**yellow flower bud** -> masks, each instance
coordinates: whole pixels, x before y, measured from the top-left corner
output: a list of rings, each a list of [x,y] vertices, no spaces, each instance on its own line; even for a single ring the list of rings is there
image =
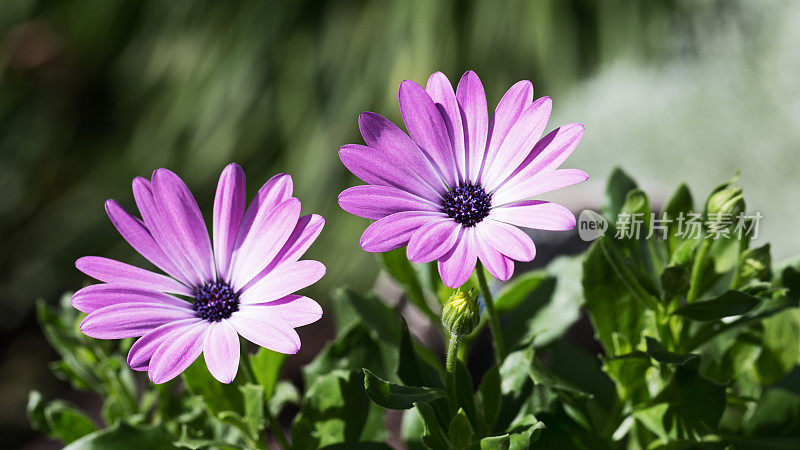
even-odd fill
[[[459,289],[454,291],[443,307],[442,314],[442,324],[449,330],[451,334],[461,336],[468,335],[476,328],[480,321],[480,309],[477,299],[472,290],[465,292]]]

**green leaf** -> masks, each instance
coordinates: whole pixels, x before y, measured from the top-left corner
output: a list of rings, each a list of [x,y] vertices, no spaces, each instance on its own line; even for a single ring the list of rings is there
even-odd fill
[[[66,444],[71,443],[93,432],[97,431],[97,426],[85,415],[80,411],[64,402],[56,401],[49,404],[44,410],[44,414],[50,428],[50,435]]]
[[[45,403],[40,391],[33,390],[29,392],[28,401],[26,409],[29,421],[33,429],[40,431],[48,435],[50,435],[51,430],[44,414]]]
[[[665,300],[684,295],[688,292],[690,285],[690,276],[688,268],[682,265],[671,265],[666,267],[665,267],[661,274],[660,278]]]
[[[617,167],[613,169],[608,181],[604,203],[602,209],[603,215],[613,223],[621,210],[628,192],[636,188],[637,186],[636,182],[621,169]]]
[[[593,245],[584,259],[582,280],[585,302],[594,326],[596,336],[609,355],[619,355],[629,353],[633,350],[632,344],[639,342],[643,325],[644,315],[644,306],[619,279],[607,260],[600,243],[606,239],[602,238]],[[615,336],[624,336],[624,342]]]
[[[264,405],[265,399],[263,387],[259,385],[248,384],[240,387],[244,404],[244,414],[243,418],[251,437],[255,440],[259,439],[261,431],[265,428],[266,423],[264,413]]]
[[[344,444],[344,443],[328,445],[321,448],[320,450],[392,450],[392,448],[387,444],[380,442],[358,442],[356,443],[350,443]]]
[[[514,430],[511,430],[509,450],[525,450],[530,448],[533,443],[539,439],[542,431],[546,428],[544,423],[540,421],[532,414],[527,414],[515,423]]]
[[[140,448],[145,449],[172,449],[177,448],[173,443],[176,439],[173,435],[160,426],[130,426],[122,421],[112,427],[89,434],[65,447],[64,450],[108,450]]]
[[[459,409],[451,421],[448,428],[448,433],[450,444],[457,449],[467,448],[472,441],[473,429],[467,416],[463,409]]]
[[[742,265],[740,279],[742,284],[749,280],[754,279],[764,281],[768,281],[772,278],[771,267],[770,243],[763,246],[746,250],[742,255]]]
[[[529,295],[548,277],[546,273],[538,271],[533,271],[522,274],[504,287],[497,296],[495,303],[496,312],[501,313],[511,311],[528,298]]]
[[[678,354],[670,352],[664,348],[660,342],[650,337],[646,337],[647,355],[659,362],[667,364],[678,365],[682,365],[700,356],[696,354]]]
[[[546,345],[560,338],[566,330],[578,320],[583,302],[582,288],[580,283],[582,257],[558,257],[547,265],[547,277],[529,294],[527,299],[502,317],[502,326],[507,345],[511,348],[518,346],[525,346],[534,341],[537,347]]]
[[[681,183],[666,204],[663,211],[669,221],[667,226],[668,232],[667,242],[670,255],[674,255],[677,249],[686,241],[677,234],[679,224],[678,219],[682,214],[685,219],[689,213],[694,211],[693,199],[690,191],[685,183]]]
[[[251,363],[256,380],[262,386],[265,399],[270,399],[274,392],[276,384],[280,376],[281,369],[284,361],[287,355],[286,355],[261,347],[258,352],[250,357]]]
[[[709,321],[718,320],[727,317],[745,314],[755,308],[759,303],[759,299],[752,296],[741,291],[733,290],[728,290],[719,296],[708,300],[695,302],[678,308],[674,313],[681,316],[700,321]]]
[[[416,387],[404,386],[391,383],[376,376],[367,369],[364,369],[365,378],[364,385],[367,395],[373,402],[388,409],[393,409],[398,410],[412,408],[416,402],[428,402],[444,397],[444,390],[426,387]]]
[[[761,382],[766,385],[770,385],[781,379],[793,369],[800,361],[800,312],[795,308],[767,318],[763,322],[762,348],[756,364],[758,376]]]
[[[417,274],[417,272],[408,259],[404,248],[400,248],[392,251],[381,253],[380,258],[384,268],[402,287],[408,299],[432,320],[438,321],[438,317],[431,309],[426,302],[424,290]]]
[[[423,442],[430,448],[438,450],[449,450],[451,447],[433,408],[428,403],[418,403],[414,405],[422,418],[424,426]]]
[[[198,395],[203,399],[208,410],[215,416],[225,412],[231,412],[240,415],[244,414],[244,407],[241,394],[235,383],[228,384],[220,383],[210,374],[205,363],[202,359],[198,359],[188,368],[183,372],[182,376],[186,384],[190,391]]]
[[[427,386],[437,388],[445,388],[441,378],[440,372],[421,358],[408,329],[405,319],[401,317],[400,326],[400,345],[398,367],[397,372],[398,376],[403,383],[410,386]]]
[[[670,425],[672,429],[685,429],[697,432],[706,432],[716,429],[725,409],[726,403],[725,387],[701,376],[698,371],[698,362],[695,358],[693,361],[683,365],[677,366],[674,374],[667,385],[653,400],[653,404],[665,403],[668,405],[663,422]]]
[[[30,391],[27,407],[28,416],[33,428],[42,432],[53,438],[68,444],[97,430],[96,426],[91,419],[71,405],[62,401],[54,401],[46,404],[38,391]]]
[[[273,394],[268,401],[268,409],[273,416],[278,416],[285,405],[290,404],[299,405],[301,400],[300,394],[297,388],[290,382],[282,380],[277,383]]]
[[[422,437],[425,432],[425,424],[418,410],[415,407],[414,409],[406,410],[402,413],[401,436],[404,442],[409,450],[416,450],[425,448],[422,443]]]
[[[370,411],[370,403],[364,392],[363,375],[358,371],[336,370],[327,374],[317,377],[307,390],[303,403],[292,427],[292,437],[293,447],[297,449],[316,449],[323,446],[340,443],[355,443],[359,441],[368,419]]]
[[[374,371],[383,371],[385,362],[381,347],[373,338],[362,322],[356,322],[343,331],[335,340],[327,344],[314,360],[303,368],[303,379],[308,387],[320,377],[335,370],[359,370],[364,367]]]
[[[480,406],[481,416],[486,424],[488,430],[491,430],[500,410],[501,398],[501,386],[500,373],[497,366],[492,366],[484,375],[476,394],[477,402]]]
[[[606,357],[603,361],[603,369],[615,382],[619,396],[623,401],[634,397],[637,392],[645,386],[647,371],[652,365],[649,357],[644,353],[636,351],[625,355]]]
[[[393,344],[399,341],[400,337],[400,328],[397,319],[398,313],[388,306],[379,298],[373,294],[366,297],[362,296],[351,290],[346,288],[340,288],[334,294],[335,297],[348,301],[355,310],[361,320],[366,324],[367,328],[374,331],[380,339],[388,343]]]
[[[504,435],[488,437],[484,438],[480,441],[480,450],[510,450],[511,440],[509,433]]]

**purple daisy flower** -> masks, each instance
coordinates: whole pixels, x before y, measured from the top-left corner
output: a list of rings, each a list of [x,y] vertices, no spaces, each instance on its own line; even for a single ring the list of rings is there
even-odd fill
[[[108,200],[104,206],[113,224],[130,245],[167,275],[160,274],[102,257],[88,256],[76,260],[76,268],[102,282],[79,290],[72,298],[73,307],[89,315],[81,322],[81,331],[88,336],[103,339],[140,337],[129,350],[128,363],[134,370],[147,371],[153,383],[163,383],[177,376],[203,353],[209,372],[219,381],[229,384],[236,376],[240,355],[239,335],[258,345],[281,353],[294,354],[300,349],[300,339],[294,328],[314,322],[322,316],[322,309],[313,299],[291,294],[318,281],[326,271],[321,262],[299,259],[318,236],[325,222],[320,215],[300,216],[301,202],[292,196],[292,178],[281,173],[266,182],[246,208],[245,172],[237,165],[231,164],[221,173],[213,209],[213,246],[200,210],[191,192],[177,175],[166,169],[156,169],[150,181],[140,177],[133,180],[134,198],[142,218],[133,217],[114,200]]]
[[[446,76],[440,72],[431,75],[425,89],[410,80],[402,81],[399,90],[400,111],[410,137],[384,117],[369,111],[359,116],[360,131],[367,145],[344,145],[339,152],[342,162],[355,175],[368,184],[348,188],[339,195],[339,204],[345,211],[375,221],[363,233],[360,244],[367,252],[383,252],[406,246],[409,260],[420,263],[438,260],[439,273],[447,287],[456,288],[468,279],[478,260],[497,278],[505,281],[512,275],[515,261],[531,261],[537,252],[530,237],[518,227],[548,230],[569,230],[575,226],[575,217],[567,208],[554,203],[529,199],[537,195],[584,181],[589,177],[581,170],[558,168],[577,146],[583,134],[584,126],[574,123],[560,127],[540,139],[551,113],[551,99],[546,97],[533,101],[533,85],[528,81],[520,81],[510,88],[499,102],[490,122],[483,86],[475,73],[469,70],[462,77],[455,92]]]

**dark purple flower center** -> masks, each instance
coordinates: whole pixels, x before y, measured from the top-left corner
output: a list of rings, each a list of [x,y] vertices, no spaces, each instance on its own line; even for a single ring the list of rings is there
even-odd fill
[[[194,306],[200,318],[213,322],[217,322],[230,317],[232,313],[239,310],[239,296],[226,282],[212,282],[205,285],[195,291],[195,297]]]
[[[472,227],[488,216],[491,208],[491,194],[488,194],[479,184],[463,183],[443,195],[443,211],[460,224],[466,227]]]

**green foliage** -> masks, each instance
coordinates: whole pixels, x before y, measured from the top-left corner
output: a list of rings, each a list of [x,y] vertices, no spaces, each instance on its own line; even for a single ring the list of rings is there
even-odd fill
[[[281,436],[277,417],[289,403],[299,408],[291,424],[290,447],[298,449],[387,449],[387,410],[402,410],[401,436],[409,449],[469,449],[590,448],[622,450],[704,448],[795,448],[800,441],[800,262],[773,266],[767,244],[750,249],[748,240],[709,239],[707,224],[700,239],[673,238],[656,233],[648,239],[616,235],[625,224],[611,220],[608,232],[580,256],[557,258],[542,270],[521,274],[497,290],[495,305],[509,352],[505,358],[483,371],[468,370],[478,341],[488,334],[485,316],[460,344],[460,352],[446,366],[431,339],[441,338],[443,347],[450,339],[438,316],[441,303],[453,293],[437,281],[435,264],[410,264],[399,251],[381,256],[384,274],[403,290],[402,307],[392,307],[380,294],[339,287],[332,296],[337,333],[302,371],[305,391],[279,376],[286,356],[264,349],[247,356],[234,382],[225,386],[213,379],[201,358],[176,381],[160,386],[138,382],[123,357],[131,342],[96,341],[83,336],[76,327],[82,315],[70,307],[68,294],[56,309],[39,304],[38,316],[46,336],[62,358],[53,364],[53,371],[77,389],[92,391],[103,398],[103,423],[96,423],[67,402],[44,400],[39,392],[30,393],[28,415],[34,428],[72,448],[115,448],[135,442],[162,448],[266,448]],[[631,178],[619,170],[611,176],[604,213],[651,215],[652,204]],[[603,353],[596,355],[567,333],[579,320],[584,307]],[[661,219],[691,212],[694,203],[687,187],[682,185],[665,206]],[[643,220],[644,232],[657,223]]]
[[[701,235],[693,239],[675,235],[678,216],[691,213],[694,206],[690,190],[682,184],[657,218],[670,220],[666,235],[653,228],[653,237],[645,239],[650,229],[648,200],[629,177],[617,171],[609,182],[604,212],[611,223],[607,234],[592,245],[584,261],[583,284],[585,300],[597,337],[607,353],[602,368],[616,384],[617,398],[609,424],[615,441],[643,448],[687,448],[692,445],[743,445],[764,436],[751,425],[753,419],[773,415],[762,407],[762,401],[775,401],[773,383],[783,383],[800,361],[797,340],[797,296],[792,288],[795,270],[788,266],[781,277],[771,279],[769,245],[748,249],[748,238],[713,238],[716,217],[704,211]],[[712,210],[744,210],[741,190],[730,182],[715,189],[707,203]],[[622,223],[615,223],[616,213],[643,213],[643,232],[639,239],[616,232]],[[793,394],[774,407],[774,420],[785,423],[782,414],[793,409]]]

